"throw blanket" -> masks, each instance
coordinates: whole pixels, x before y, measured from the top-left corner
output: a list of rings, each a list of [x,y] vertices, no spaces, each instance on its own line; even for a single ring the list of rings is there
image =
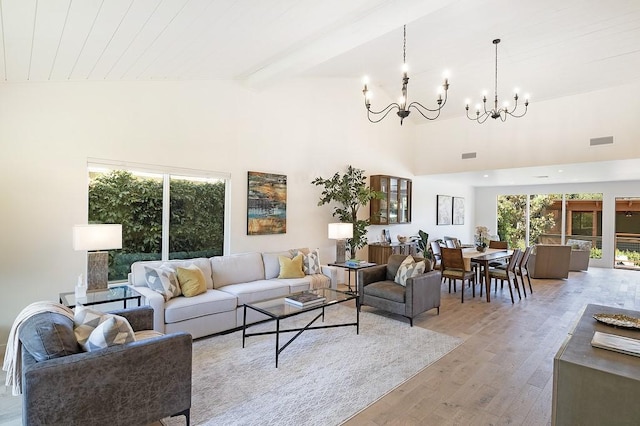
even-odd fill
[[[74,319],[74,314],[73,310],[61,304],[49,301],[43,301],[30,304],[19,313],[14,322],[10,331],[5,353],[3,366],[3,370],[7,372],[6,381],[6,386],[12,386],[12,393],[14,396],[22,394],[21,384],[22,376],[21,366],[22,345],[19,339],[20,328],[24,322],[36,314],[44,312],[50,312],[59,313],[68,317],[72,320]]]

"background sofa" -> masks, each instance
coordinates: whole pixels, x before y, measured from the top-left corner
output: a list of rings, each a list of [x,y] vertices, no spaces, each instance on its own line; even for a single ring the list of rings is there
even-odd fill
[[[322,265],[320,274],[306,275],[302,278],[278,279],[280,271],[279,255],[291,258],[298,252],[309,253],[308,247],[276,252],[253,252],[208,258],[162,261],[143,261],[132,264],[128,283],[144,296],[144,303],[154,308],[154,329],[165,334],[180,331],[188,332],[195,338],[213,334],[240,327],[243,323],[243,304],[273,297],[278,297],[312,288],[326,287],[337,288],[337,268]],[[164,297],[147,286],[145,274],[145,266],[159,267],[163,265],[173,268],[178,267],[186,267],[193,264],[204,272],[207,292],[191,297],[178,296],[165,301]],[[249,310],[247,322],[255,322],[266,318],[260,314]]]
[[[145,425],[173,415],[184,414],[189,425],[189,412],[191,404],[192,356],[192,337],[185,333],[159,336],[88,352],[81,351],[74,334],[72,320],[58,313],[45,312],[32,316],[21,326],[19,337],[22,343],[22,389],[23,395],[22,416],[24,425]],[[147,306],[110,312],[127,318],[134,332],[151,329],[153,317],[152,309]]]
[[[570,268],[571,254],[571,246],[565,245],[541,244],[537,244],[528,261],[528,270],[532,278],[541,279],[539,278],[557,279],[568,278]]]
[[[590,241],[570,239],[568,239],[567,244],[572,248],[571,252],[570,263],[570,271],[583,271],[588,270],[590,256],[592,244]]]

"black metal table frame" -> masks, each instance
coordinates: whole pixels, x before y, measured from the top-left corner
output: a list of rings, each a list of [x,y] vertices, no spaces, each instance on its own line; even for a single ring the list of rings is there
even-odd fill
[[[321,304],[306,308],[302,308],[297,312],[281,317],[275,317],[269,312],[260,308],[245,304],[243,315],[243,338],[242,347],[245,348],[245,341],[246,337],[275,334],[276,335],[275,348],[275,367],[278,368],[279,355],[287,347],[303,332],[307,330],[354,326],[356,327],[356,334],[359,334],[359,317],[360,311],[358,296],[351,298],[339,301],[333,301],[327,304]],[[346,323],[311,327],[320,317],[324,323],[325,308],[334,305],[354,299],[356,302],[356,323]],[[296,316],[302,313],[316,310],[322,309],[321,313],[314,317],[308,324],[301,328],[286,329],[280,330],[280,321],[292,317]],[[256,325],[276,320],[276,330],[252,333],[246,333],[247,328]],[[247,324],[246,320],[247,316],[247,308],[251,309],[271,317],[271,318],[251,324]],[[280,333],[298,332],[280,348]]]
[[[336,262],[328,264],[328,266],[339,267],[347,270],[348,278],[348,291],[358,293],[360,289],[358,287],[358,270],[367,268],[377,266],[377,264],[372,262],[367,262],[363,264],[355,265],[349,265],[345,263],[334,263]],[[352,290],[351,285],[351,273],[353,270],[355,273],[355,290]]]

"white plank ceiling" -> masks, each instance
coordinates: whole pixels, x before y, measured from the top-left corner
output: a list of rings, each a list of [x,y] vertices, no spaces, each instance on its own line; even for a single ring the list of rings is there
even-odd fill
[[[479,101],[481,90],[494,91],[494,37],[503,39],[499,47],[499,98],[508,100],[514,87],[531,94],[532,108],[540,101],[597,90],[640,80],[640,0],[403,0],[0,0],[0,82],[44,81],[122,81],[234,79],[258,89],[288,78],[304,77],[353,78],[355,90],[360,91],[360,77],[369,75],[373,92],[384,92],[394,100],[399,96],[403,24],[407,24],[407,60],[410,72],[409,99],[432,106],[445,69],[450,72],[451,91],[442,118],[464,115],[463,100]]]

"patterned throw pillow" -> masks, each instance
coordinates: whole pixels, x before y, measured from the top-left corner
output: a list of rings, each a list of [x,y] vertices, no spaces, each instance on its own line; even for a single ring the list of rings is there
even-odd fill
[[[321,273],[321,269],[319,255],[319,249],[314,249],[308,254],[304,256],[303,262],[304,262],[303,268],[306,275],[310,275],[317,274]]]
[[[185,268],[181,267],[176,268],[176,274],[182,293],[185,297],[192,297],[206,292],[206,284],[204,274],[197,266],[192,264]]]
[[[158,268],[156,268],[145,266],[145,276],[148,287],[164,296],[165,301],[167,301],[174,297],[182,295],[175,272],[175,271],[165,266]]]
[[[85,344],[93,330],[99,326],[103,322],[107,319],[107,314],[81,305],[77,305],[74,310],[74,331],[77,340],[81,347],[86,350]]]
[[[394,282],[403,286],[406,286],[407,279],[418,275],[424,273],[426,266],[425,261],[416,262],[410,254],[401,264],[399,267],[395,277]]]
[[[80,305],[75,308],[74,321],[74,332],[79,344],[85,351],[89,351],[115,344],[127,343],[135,340],[133,331],[126,319],[120,316],[109,314]]]
[[[277,278],[302,278],[306,275],[303,270],[303,254],[300,253],[292,259],[284,256],[279,256],[280,269],[280,273]]]
[[[92,331],[88,339],[85,344],[85,349],[88,351],[92,351],[109,347],[110,346],[129,343],[135,341],[134,333],[128,321],[123,317],[116,315],[108,315],[108,318]]]

